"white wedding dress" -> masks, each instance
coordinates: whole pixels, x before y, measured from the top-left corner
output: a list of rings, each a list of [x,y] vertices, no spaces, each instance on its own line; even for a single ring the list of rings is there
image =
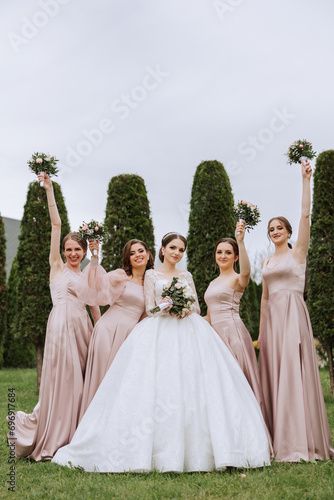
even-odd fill
[[[208,471],[228,466],[241,467],[260,467],[270,464],[269,444],[261,411],[253,393],[236,360],[217,334],[199,314],[194,313],[183,319],[178,319],[163,312],[155,316],[149,317],[137,324],[121,347],[78,427],[70,444],[59,449],[53,459],[56,464],[81,467],[87,471],[99,472],[198,471]],[[160,271],[150,270],[146,272],[144,288],[147,312],[161,301],[161,293],[168,280]],[[180,275],[181,279],[187,281],[196,294],[191,274],[184,270]]]

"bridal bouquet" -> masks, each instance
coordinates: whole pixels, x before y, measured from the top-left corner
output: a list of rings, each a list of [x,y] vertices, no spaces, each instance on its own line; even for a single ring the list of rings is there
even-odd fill
[[[104,235],[104,229],[103,224],[100,223],[92,219],[89,223],[83,222],[78,231],[81,237],[81,238],[89,240],[97,240],[101,242],[103,241]]]
[[[84,222],[82,223],[78,231],[81,237],[82,238],[88,240],[97,240],[102,243],[104,236],[104,225],[94,220],[89,221],[88,223]],[[92,255],[96,255],[96,251],[94,250]]]
[[[159,312],[168,307],[170,307],[168,314],[178,317],[180,319],[184,318],[187,315],[192,311],[195,302],[195,298],[192,290],[190,286],[182,281],[180,281],[178,277],[173,277],[173,278],[170,284],[163,287],[162,297],[169,299],[168,302],[163,302],[149,311],[153,314]]]
[[[237,220],[241,220],[245,223],[245,227],[247,230],[251,229],[257,225],[260,221],[260,213],[257,206],[246,201],[240,200],[234,209],[234,213]]]
[[[302,163],[300,162],[304,159],[302,158],[312,160],[316,156],[316,152],[314,151],[311,143],[304,139],[302,140],[298,140],[293,143],[289,148],[287,154],[288,158],[288,162],[291,166],[291,164]]]
[[[58,168],[57,168],[56,164],[59,160],[57,158],[48,154],[37,152],[32,155],[31,159],[27,162],[32,172],[33,172],[37,175],[42,172],[43,172],[49,176],[53,176],[53,175],[57,176],[58,172]],[[43,186],[43,182],[40,182],[40,185]]]

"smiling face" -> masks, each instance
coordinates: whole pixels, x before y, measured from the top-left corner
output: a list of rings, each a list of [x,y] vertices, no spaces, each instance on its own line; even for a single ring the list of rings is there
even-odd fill
[[[72,239],[68,239],[65,243],[63,253],[66,260],[67,265],[68,265],[73,268],[77,268],[79,267],[82,260],[85,256],[85,252],[84,250],[78,242]]]
[[[182,258],[185,252],[185,244],[180,238],[176,238],[172,240],[164,247],[162,247],[162,253],[164,258],[164,262],[174,265],[178,263]]]
[[[131,245],[131,247],[129,256],[130,264],[132,268],[132,269],[144,267],[146,267],[149,257],[149,255],[147,251],[144,246],[140,243],[135,243]]]
[[[222,242],[217,245],[216,249],[215,256],[216,263],[220,269],[225,271],[234,269],[234,263],[238,260],[238,256],[235,253],[232,244],[226,242]]]
[[[270,239],[276,246],[287,245],[290,237],[291,233],[284,222],[280,219],[274,219],[269,222],[268,227],[268,235]]]

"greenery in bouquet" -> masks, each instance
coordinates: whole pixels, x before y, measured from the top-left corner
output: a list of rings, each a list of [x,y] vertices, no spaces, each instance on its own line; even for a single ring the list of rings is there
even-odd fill
[[[103,224],[99,223],[98,221],[92,220],[89,223],[83,222],[79,228],[78,232],[83,239],[92,240],[97,240],[101,242],[102,242],[105,235],[104,227]]]
[[[180,281],[178,277],[174,277],[169,285],[164,286],[162,294],[162,298],[168,298],[172,304],[168,311],[168,314],[175,316],[179,318],[183,318],[187,315],[192,311],[195,300],[191,287],[186,283]],[[159,305],[151,310],[152,313],[160,312],[162,309]]]
[[[246,201],[242,200],[234,207],[234,213],[237,220],[244,220],[246,230],[249,230],[255,227],[260,221],[260,213],[257,206]]]
[[[287,154],[288,158],[288,162],[290,165],[293,164],[300,163],[302,158],[306,158],[310,160],[315,159],[316,154],[311,143],[305,139],[301,140],[296,140],[289,148]]]
[[[57,164],[58,160],[57,158],[48,154],[37,152],[32,155],[31,159],[27,162],[32,172],[33,172],[37,175],[41,172],[43,172],[50,176],[57,176],[58,172]]]

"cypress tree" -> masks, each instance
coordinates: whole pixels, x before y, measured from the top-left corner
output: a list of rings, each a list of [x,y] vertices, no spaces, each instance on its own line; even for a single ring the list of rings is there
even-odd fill
[[[6,335],[6,245],[5,230],[3,220],[0,214],[0,368],[2,368],[3,362],[3,347],[4,339]]]
[[[328,150],[321,153],[317,158],[314,176],[314,189],[311,234],[311,242],[308,263],[309,275],[309,286],[308,303],[315,336],[318,337],[327,354],[331,391],[334,395],[334,303],[333,299],[334,291],[334,267],[333,263],[334,249],[334,238],[333,234],[334,220],[334,181],[333,177],[334,165],[334,150]]]
[[[192,273],[196,287],[202,312],[206,311],[204,300],[204,293],[209,283],[217,274],[213,253],[216,241],[222,237],[234,237],[235,225],[236,220],[233,212],[234,202],[229,178],[222,163],[215,161],[204,161],[197,167],[193,182],[190,205],[188,247],[187,251],[188,259],[188,269]]]
[[[106,236],[104,240],[102,266],[108,271],[122,266],[122,251],[123,247],[128,240],[135,238],[146,242],[154,256],[154,233],[147,193],[144,181],[140,176],[131,174],[122,174],[112,178],[108,187],[108,195],[104,225],[106,232]]]
[[[245,291],[241,300],[240,309],[240,315],[244,322],[253,340],[257,340],[259,332],[259,325],[260,309],[259,294],[262,289],[262,285],[257,285],[256,282],[251,279]]]
[[[19,245],[17,255],[17,267],[18,279],[17,294],[18,336],[35,347],[37,375],[37,382],[39,387],[41,371],[45,334],[48,316],[52,306],[49,288],[49,258],[51,227],[47,204],[46,193],[37,182],[32,182],[29,187],[20,230]],[[60,186],[54,182],[54,192],[62,224],[62,237],[69,232],[69,226],[67,213]]]
[[[4,367],[27,368],[27,367],[31,368],[35,366],[35,350],[34,346],[30,340],[25,338],[20,337],[18,327],[19,320],[18,309],[18,273],[17,258],[15,257],[12,264],[7,286],[7,322],[6,335],[4,341]]]

